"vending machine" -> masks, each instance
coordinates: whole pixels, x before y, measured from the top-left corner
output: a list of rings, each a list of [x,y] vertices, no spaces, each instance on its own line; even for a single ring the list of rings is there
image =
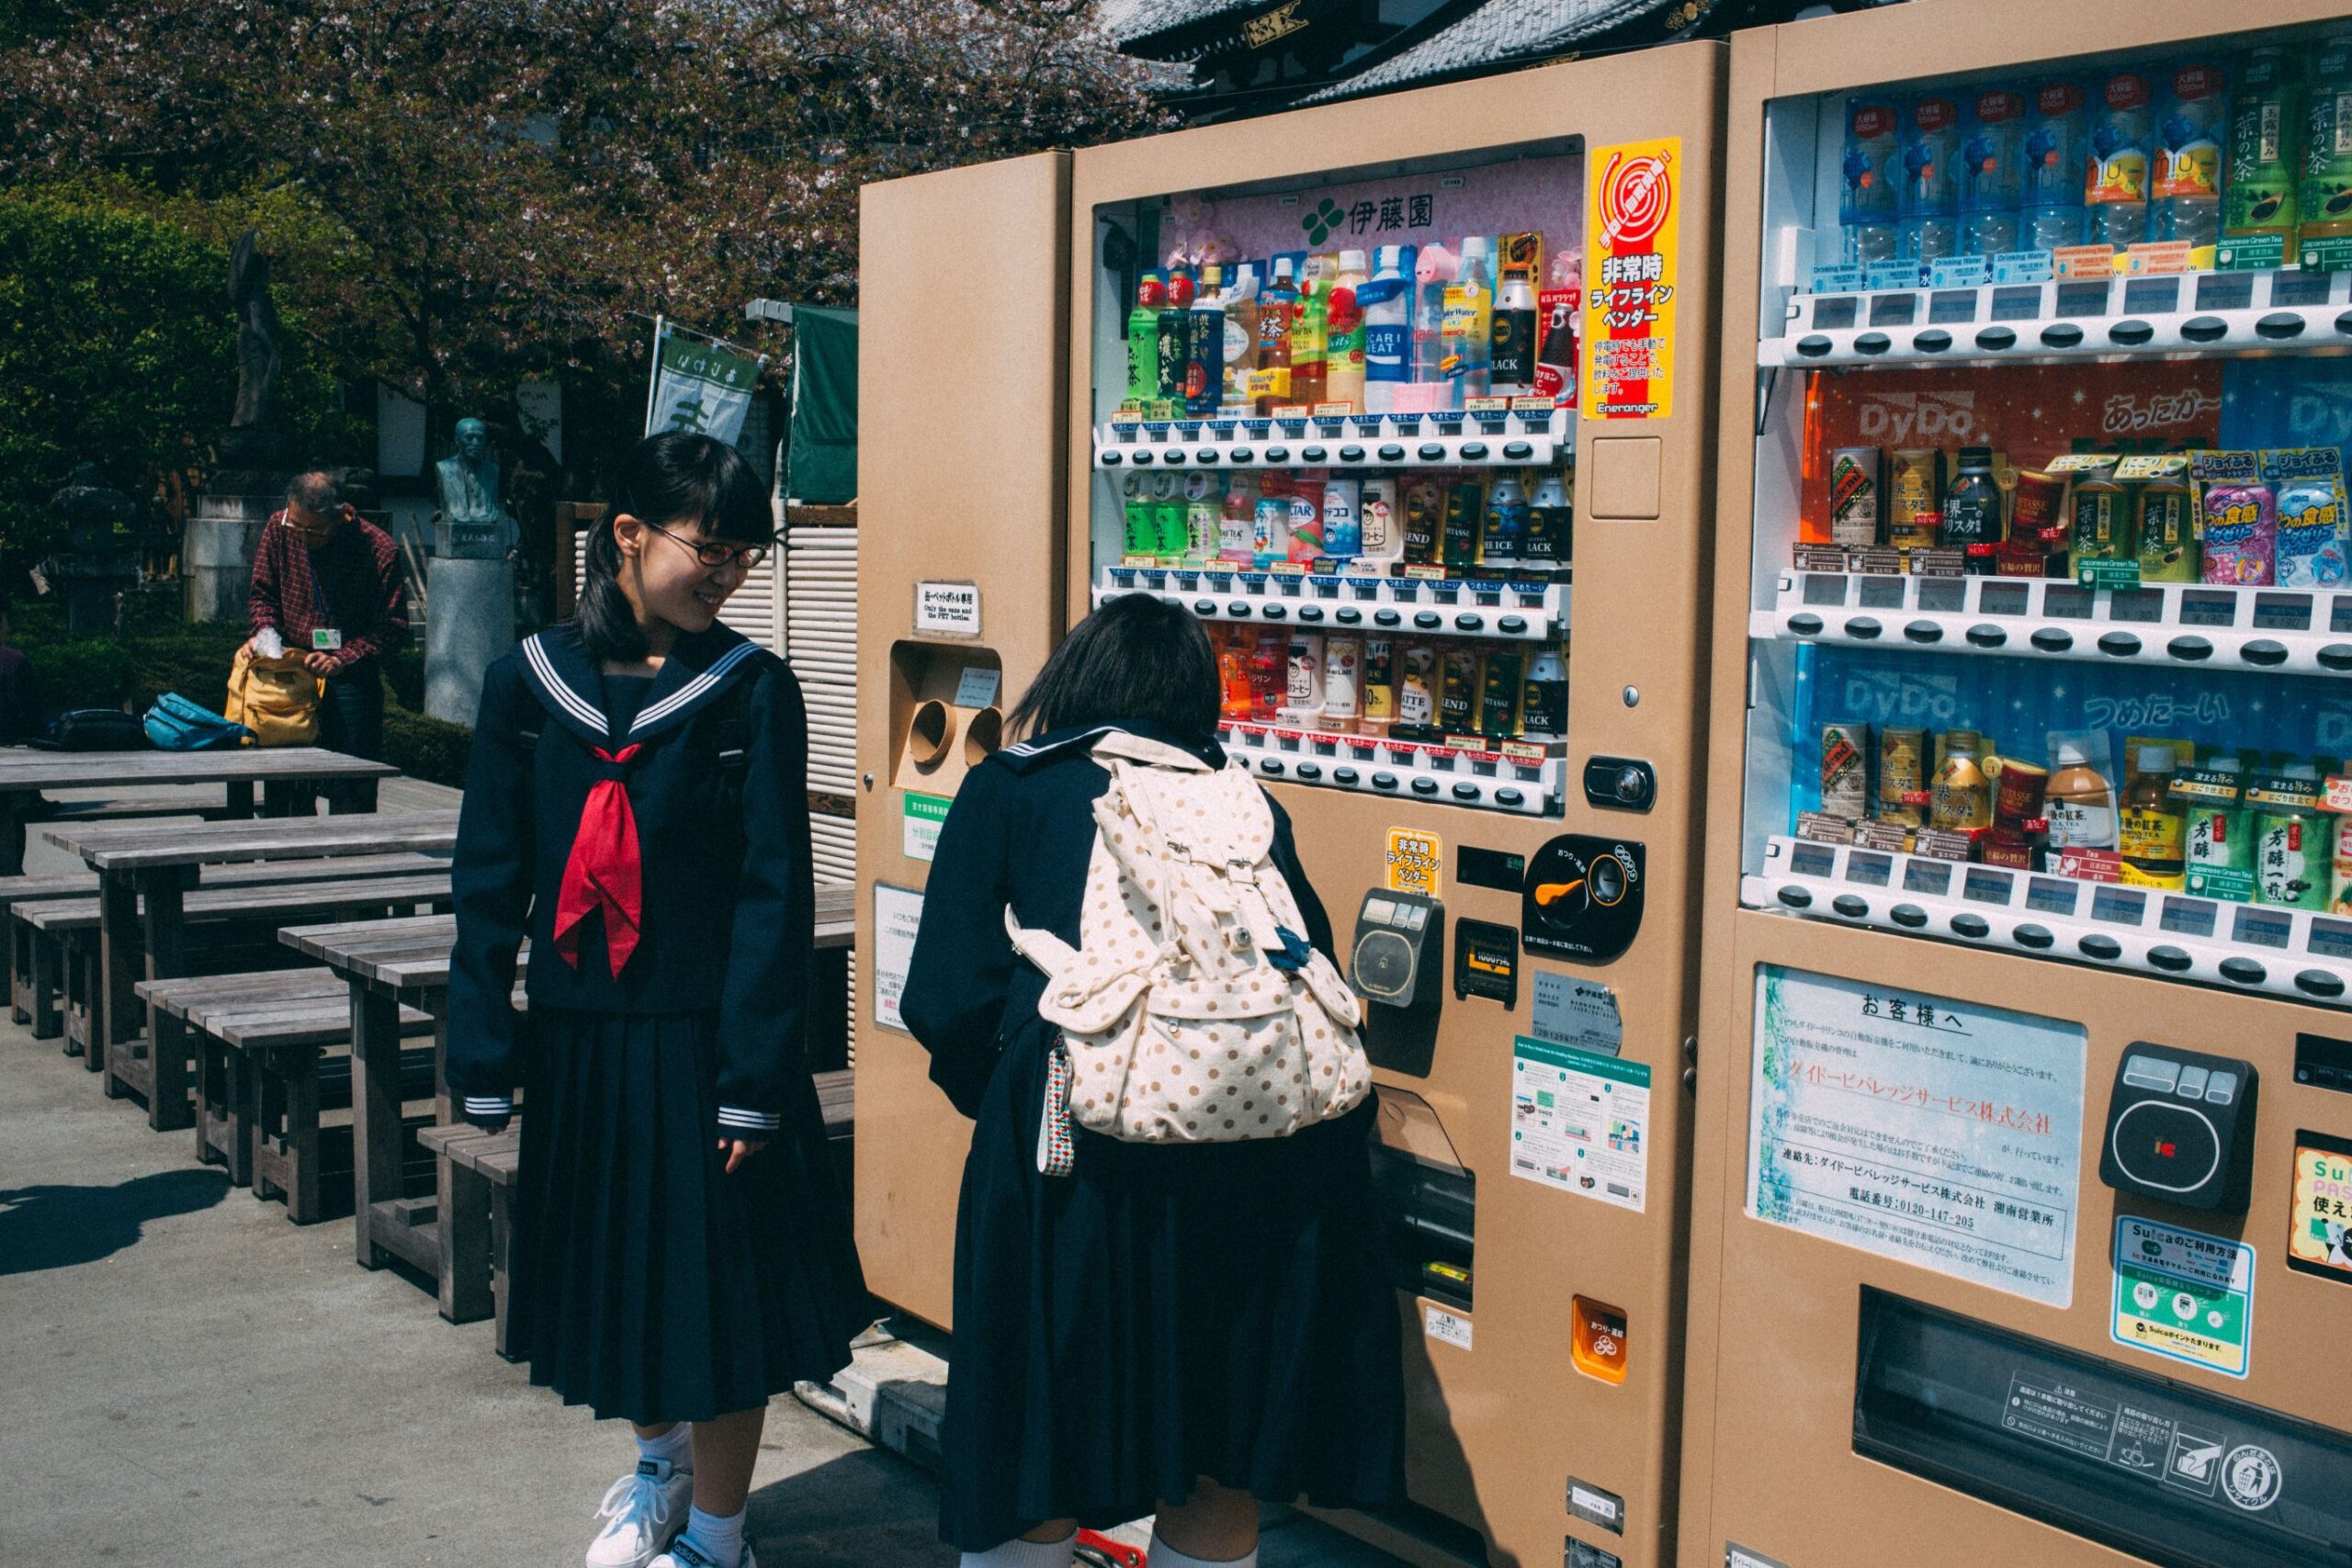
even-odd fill
[[[870,185],[862,192],[859,454],[860,528],[857,855],[860,991],[854,1007],[855,1092],[854,1224],[869,1287],[882,1301],[941,1327],[952,1326],[952,1238],[968,1125],[928,1079],[929,1057],[900,1024],[898,1010],[934,845],[958,784],[1002,739],[1003,716],[1063,633],[1059,543],[1064,535],[1069,155],[1052,152]],[[985,288],[956,285],[974,273],[953,257],[988,258]],[[953,418],[940,417],[939,389],[957,388]]]
[[[2352,607],[2343,472],[2352,405],[2352,17],[2336,4],[1924,1],[1737,35],[1730,74],[1713,727],[1680,1540],[1682,1568],[1953,1568],[1980,1563],[2261,1568],[2352,1562]]]
[[[1196,613],[1219,648],[1226,743],[1281,799],[1365,1010],[1380,1102],[1377,1166],[1408,1371],[1410,1508],[1339,1522],[1415,1563],[1651,1568],[1670,1559],[1680,1369],[1679,1334],[1702,776],[1718,120],[1724,48],[1705,42],[1078,151],[1071,159],[1068,619],[1121,594],[1152,593]]]

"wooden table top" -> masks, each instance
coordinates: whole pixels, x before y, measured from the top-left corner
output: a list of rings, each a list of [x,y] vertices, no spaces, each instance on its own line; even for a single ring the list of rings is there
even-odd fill
[[[187,752],[153,750],[74,752],[27,747],[0,747],[0,792],[94,787],[397,776],[397,767],[315,747],[231,748]]]
[[[457,931],[455,916],[437,915],[282,928],[279,940],[345,975],[404,992],[435,989],[447,986],[450,951]],[[853,886],[828,885],[816,889],[816,947],[822,949],[854,946],[855,890]]]
[[[452,851],[457,841],[457,811],[276,818],[209,823],[63,826],[44,829],[44,837],[103,874],[214,863],[379,853],[390,851]]]

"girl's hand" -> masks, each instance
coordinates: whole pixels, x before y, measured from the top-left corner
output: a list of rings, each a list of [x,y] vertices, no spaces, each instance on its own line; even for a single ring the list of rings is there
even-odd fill
[[[767,1140],[722,1137],[718,1142],[718,1150],[726,1156],[725,1174],[731,1176],[748,1160],[761,1152],[767,1146]]]

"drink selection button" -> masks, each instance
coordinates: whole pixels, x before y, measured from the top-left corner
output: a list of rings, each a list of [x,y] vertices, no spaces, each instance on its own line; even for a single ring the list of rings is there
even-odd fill
[[[2147,954],[2148,962],[2155,967],[2168,973],[2185,973],[2193,967],[2194,960],[2191,954],[2183,949],[2168,944],[2163,944],[2151,949]]]
[[[2346,986],[2342,978],[2329,971],[2312,969],[2299,972],[2294,978],[2297,987],[2312,997],[2332,999],[2345,995]]]
[[[2263,984],[2267,978],[2267,968],[2257,962],[2240,956],[2233,956],[2222,961],[2219,967],[2222,977],[2239,985],[2252,986]]]

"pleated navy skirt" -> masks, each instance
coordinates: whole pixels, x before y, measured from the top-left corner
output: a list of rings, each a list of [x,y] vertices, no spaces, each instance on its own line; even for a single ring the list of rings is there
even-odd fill
[[[1404,1416],[1399,1300],[1385,1272],[1367,1147],[1377,1112],[1372,1105],[1283,1139],[1179,1147],[1134,1145],[1079,1131],[1074,1175],[1047,1179],[1035,1164],[1044,1087],[1043,1030],[1029,1029],[997,1065],[965,1173],[956,1240],[953,1360],[948,1388],[941,1538],[961,1551],[983,1551],[1048,1519],[1074,1517],[1089,1528],[1109,1528],[1184,1496],[1200,1475],[1272,1502],[1367,1507],[1403,1500]]]
[[[798,1381],[824,1382],[850,1360],[849,1341],[871,1321],[843,1199],[830,1166],[813,1088],[785,1111],[783,1132],[730,1177],[717,1148],[717,1014],[603,1015],[534,1009],[510,1269],[509,1341],[537,1383],[606,1417],[653,1425],[758,1408]]]

